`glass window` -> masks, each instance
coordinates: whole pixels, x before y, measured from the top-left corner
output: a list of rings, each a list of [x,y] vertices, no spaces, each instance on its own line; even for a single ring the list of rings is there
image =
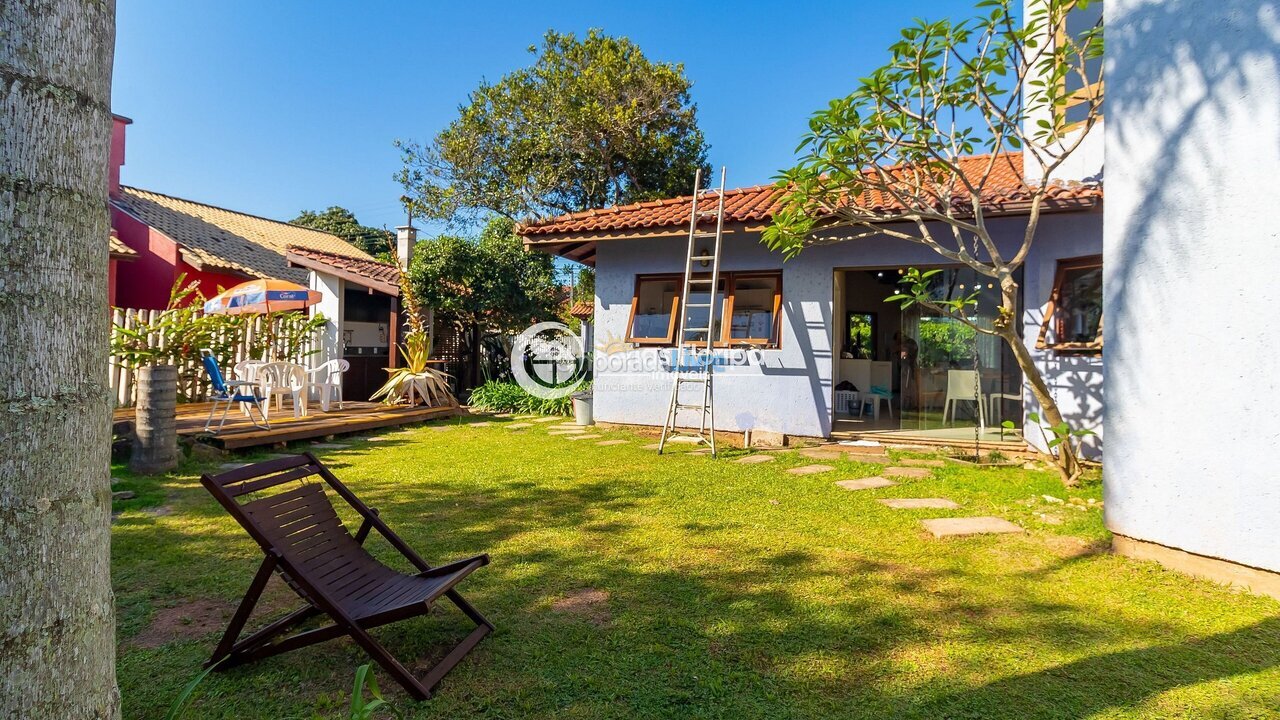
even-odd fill
[[[1037,346],[1061,349],[1098,349],[1102,347],[1103,307],[1102,267],[1101,257],[1092,257],[1059,261],[1057,274]]]
[[[762,345],[776,344],[775,322],[780,296],[781,279],[779,275],[763,276],[735,276],[733,283],[731,313],[729,321],[728,338],[731,343],[735,341]]]
[[[713,308],[708,308],[710,294],[706,290],[708,283],[693,285],[686,306],[686,313],[684,325],[686,342],[705,343],[708,335],[709,319],[712,315],[718,318],[723,318],[723,310],[725,299],[726,280],[722,278],[718,281]],[[723,336],[723,329],[720,324],[721,320],[714,329],[718,338]]]
[[[670,342],[674,331],[673,323],[676,313],[676,299],[678,295],[680,280],[675,278],[640,278],[637,282],[636,294],[633,300],[633,313],[629,341],[638,342]]]
[[[855,359],[873,359],[877,358],[876,351],[877,326],[875,313],[859,312],[847,312],[847,322],[846,351]]]

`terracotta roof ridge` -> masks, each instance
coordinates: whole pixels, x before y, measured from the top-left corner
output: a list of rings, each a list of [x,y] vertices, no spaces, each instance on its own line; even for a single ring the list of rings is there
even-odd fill
[[[678,196],[633,202],[626,204],[587,209],[529,221],[519,224],[523,227],[536,227],[540,225],[587,217],[595,217],[654,207],[661,207],[685,202],[694,197],[691,193]],[[776,182],[735,188],[728,188],[724,191],[725,197],[761,192],[777,188]],[[705,192],[718,197],[718,189],[709,188]]]
[[[143,188],[121,184],[122,189],[145,193],[225,212],[294,228],[322,234],[345,241],[345,238],[329,232],[267,217],[224,207]]]

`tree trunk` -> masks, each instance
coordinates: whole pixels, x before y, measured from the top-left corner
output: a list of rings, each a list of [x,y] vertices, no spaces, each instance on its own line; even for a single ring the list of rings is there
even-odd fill
[[[1003,317],[997,324],[997,332],[1011,349],[1035,400],[1041,409],[1040,416],[1051,427],[1062,425],[1064,420],[1053,396],[1031,354],[1018,331],[1019,316],[1017,312],[1019,287],[1009,274],[1001,279]],[[1057,446],[1049,449],[1065,485],[1071,487],[1078,484],[1080,469],[1074,446],[1069,438],[1065,438]]]
[[[0,297],[0,435],[0,555],[4,560],[0,589],[0,717],[78,719],[119,717],[119,697],[114,674],[114,617],[110,575],[110,401],[107,388],[108,323],[107,290],[107,168],[112,124],[109,105],[115,15],[114,0],[5,0],[0,17],[0,255],[4,266]]]

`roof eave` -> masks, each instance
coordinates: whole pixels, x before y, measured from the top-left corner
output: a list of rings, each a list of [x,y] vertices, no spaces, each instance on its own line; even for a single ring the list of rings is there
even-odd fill
[[[400,288],[393,284],[370,278],[294,253],[290,251],[286,253],[286,262],[291,267],[296,267],[332,275],[351,283],[395,297],[400,296]]]

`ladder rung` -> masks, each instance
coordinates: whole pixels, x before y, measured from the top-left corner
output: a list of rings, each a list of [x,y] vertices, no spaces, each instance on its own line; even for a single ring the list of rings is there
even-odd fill
[[[707,327],[698,327],[694,328],[685,328],[684,333],[694,332],[709,332],[711,328]]]
[[[706,410],[705,406],[701,404],[693,404],[677,403],[676,406],[677,409],[691,409]]]
[[[715,209],[711,210],[699,210],[697,214],[700,216],[715,216],[719,214],[719,211]]]
[[[713,281],[709,278],[690,278],[686,281],[690,284],[696,283],[705,284],[709,284]]]
[[[716,255],[705,255],[701,256],[690,256],[690,261],[711,261],[716,259]]]
[[[685,308],[707,308],[711,307],[711,303],[686,303]]]
[[[677,377],[676,379],[677,383],[693,383],[704,384],[708,381],[706,377]]]
[[[696,232],[693,234],[695,238],[713,238],[717,236],[717,233],[713,232]]]

